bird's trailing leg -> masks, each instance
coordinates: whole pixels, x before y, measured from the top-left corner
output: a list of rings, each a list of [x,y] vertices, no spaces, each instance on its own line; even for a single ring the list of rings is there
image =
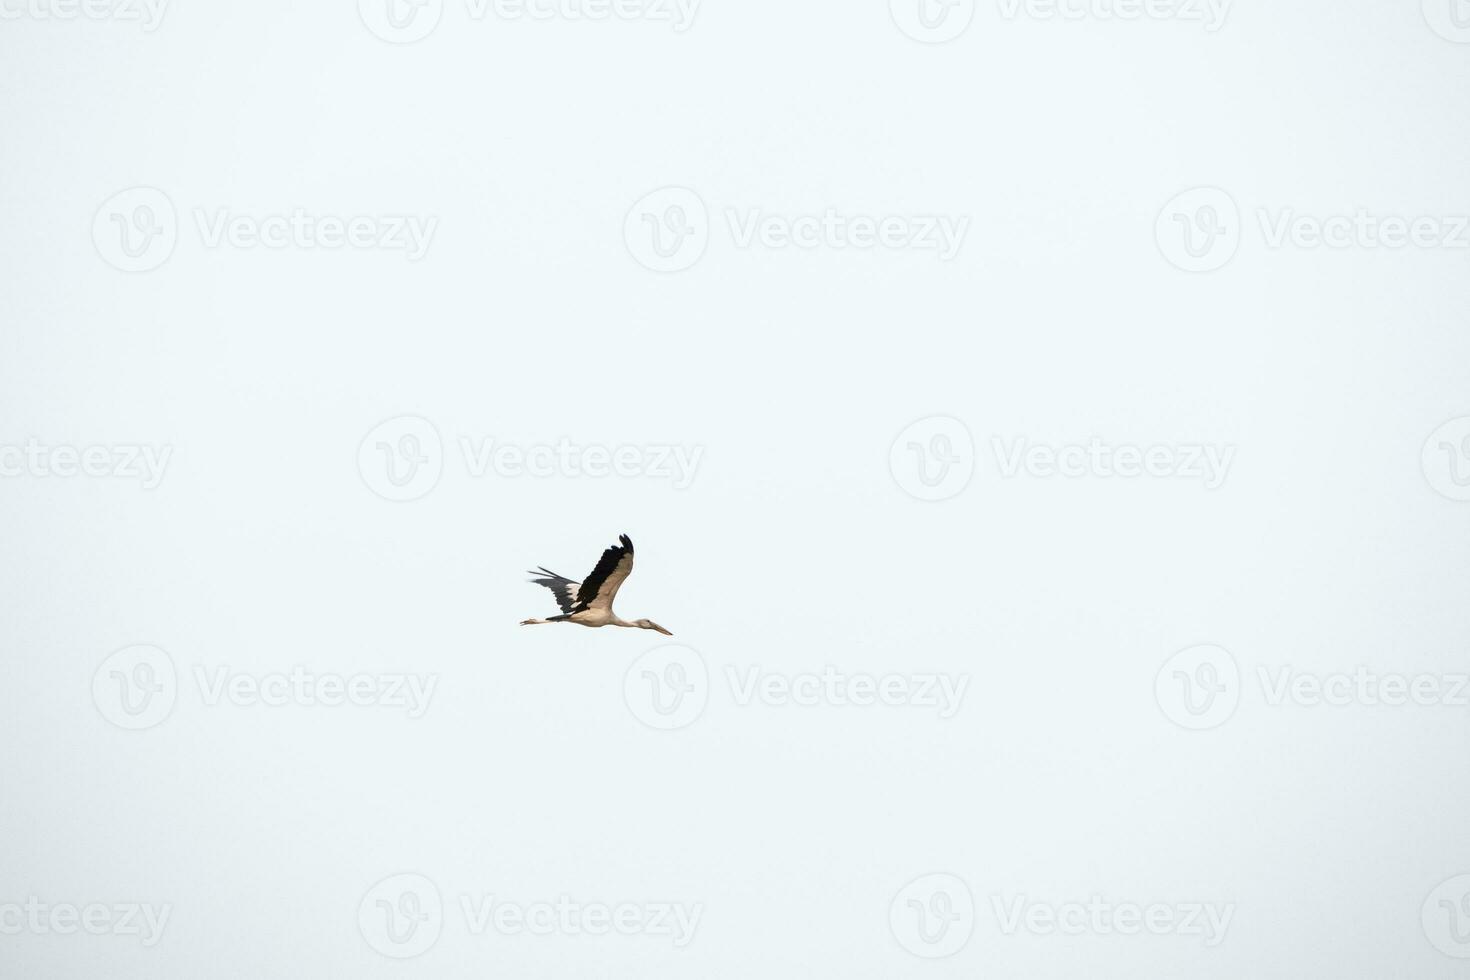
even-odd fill
[[[527,625],[544,624],[550,622],[549,620],[532,618],[521,621],[519,625]]]

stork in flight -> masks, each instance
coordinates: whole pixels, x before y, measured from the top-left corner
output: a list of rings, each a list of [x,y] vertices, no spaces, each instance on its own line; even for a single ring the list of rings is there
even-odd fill
[[[535,618],[523,620],[520,625],[569,622],[589,627],[615,626],[655,630],[666,635],[674,634],[648,619],[624,621],[613,612],[612,604],[617,592],[632,571],[634,556],[633,544],[627,535],[620,535],[620,544],[606,549],[592,572],[579,584],[542,567],[528,573],[536,577],[531,581],[551,589],[563,614],[540,620]]]

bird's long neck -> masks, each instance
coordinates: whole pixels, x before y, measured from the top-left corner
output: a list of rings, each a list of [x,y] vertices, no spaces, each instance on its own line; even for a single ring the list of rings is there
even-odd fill
[[[638,624],[636,623],[623,620],[613,613],[609,621],[610,625],[629,628],[638,628]]]

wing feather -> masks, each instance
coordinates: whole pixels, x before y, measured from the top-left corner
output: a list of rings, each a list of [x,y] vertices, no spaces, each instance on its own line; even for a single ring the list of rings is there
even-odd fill
[[[577,610],[592,608],[609,609],[617,592],[632,570],[634,558],[634,545],[625,533],[619,537],[620,544],[606,549],[591,573],[584,579],[577,591]]]
[[[563,614],[571,614],[577,606],[577,596],[580,584],[542,567],[537,571],[530,571],[533,583],[550,588]]]

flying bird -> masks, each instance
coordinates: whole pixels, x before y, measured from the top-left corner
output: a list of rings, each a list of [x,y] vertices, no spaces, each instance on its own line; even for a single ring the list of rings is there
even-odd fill
[[[523,620],[520,625],[568,622],[590,627],[615,626],[655,630],[666,635],[674,634],[648,619],[624,621],[613,612],[612,604],[617,592],[632,571],[634,558],[633,544],[627,535],[619,535],[620,544],[606,549],[590,574],[580,584],[543,567],[527,573],[535,577],[531,581],[551,589],[563,614],[543,619],[534,618]]]

